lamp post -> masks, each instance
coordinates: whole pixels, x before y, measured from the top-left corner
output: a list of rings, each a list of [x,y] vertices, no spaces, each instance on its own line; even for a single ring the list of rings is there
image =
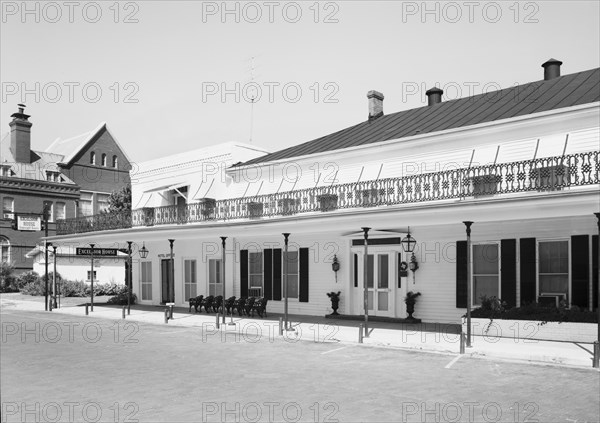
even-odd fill
[[[284,312],[285,330],[287,331],[289,330],[288,321],[288,263],[289,259],[288,254],[288,239],[291,233],[281,233],[284,237]]]
[[[57,287],[56,282],[57,276],[57,262],[56,264],[57,256],[57,247],[56,245],[52,245],[53,251],[53,290],[52,288],[53,296],[53,308],[57,308]]]
[[[225,252],[226,242],[227,237],[221,236],[222,246],[222,273],[223,299],[223,312],[222,323],[225,324],[226,322],[226,311],[225,307],[226,295],[226,289],[225,285],[226,281],[225,274],[226,265],[225,264],[226,256]],[[232,317],[233,315],[233,309],[232,311]]]
[[[171,275],[171,280],[168,286],[168,298],[169,302],[174,302],[174,292],[173,295],[173,299],[171,296],[171,286],[172,284],[174,289],[174,262],[173,249],[174,239],[169,239],[170,247],[170,253]]]
[[[128,249],[127,251],[128,255],[127,262],[127,276],[126,280],[127,284],[127,314],[130,315],[131,296],[132,274],[132,241],[126,241],[128,245]]]
[[[597,311],[598,315],[597,340],[594,346],[594,356],[593,367],[600,368],[600,212],[594,213],[597,219],[598,231],[598,285],[597,289],[598,303]],[[592,278],[593,281],[593,275]],[[593,305],[593,299],[592,302]]]
[[[91,243],[93,244],[89,244],[91,248],[91,277],[90,275],[91,283],[91,302],[90,309],[93,313],[94,301],[94,248],[95,244]]]
[[[48,311],[48,252],[47,248],[51,244],[46,241],[48,234],[49,204],[44,204],[43,210],[44,228],[45,238],[44,242],[45,260],[45,311]]]
[[[363,285],[364,293],[363,291],[364,309],[364,337],[369,337],[368,332],[368,289],[367,285],[368,273],[368,233],[371,228],[367,227],[362,227],[364,235],[364,242],[363,277]]]
[[[471,225],[475,222],[469,221],[462,221],[466,227],[467,241],[467,334],[466,347],[471,347],[471,301],[472,303],[471,283]]]
[[[51,311],[51,305],[49,302],[49,283],[48,278],[49,280],[48,269],[48,250],[52,245],[52,243],[48,242],[45,239],[44,243],[45,263],[45,311],[48,311],[49,307]],[[50,300],[51,302],[51,298],[50,296]]]

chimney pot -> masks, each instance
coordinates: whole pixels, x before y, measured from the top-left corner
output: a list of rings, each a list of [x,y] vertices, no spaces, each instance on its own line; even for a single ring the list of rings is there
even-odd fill
[[[545,81],[560,77],[560,67],[564,63],[556,59],[551,58],[541,65],[544,69],[544,79]]]
[[[432,106],[436,104],[441,103],[442,100],[443,90],[437,87],[434,87],[426,91],[426,94],[428,98],[428,106]]]
[[[369,115],[368,117],[369,121],[373,120],[383,115],[383,105],[384,95],[380,92],[372,90],[367,93],[367,97],[369,101]]]

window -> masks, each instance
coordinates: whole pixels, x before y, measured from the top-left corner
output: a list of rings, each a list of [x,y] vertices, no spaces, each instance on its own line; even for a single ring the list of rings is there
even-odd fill
[[[249,295],[254,296],[262,296],[263,282],[263,252],[249,252],[249,289],[254,291],[249,291]]]
[[[66,204],[63,202],[57,202],[56,205],[56,218],[57,220],[66,218]]]
[[[90,164],[95,165],[96,163],[96,157],[95,152],[91,152],[90,155]]]
[[[106,211],[109,207],[109,199],[110,195],[106,194],[96,193],[97,205],[97,212],[95,213],[99,213],[102,211]]]
[[[4,177],[8,177],[12,176],[12,172],[11,167],[10,165],[3,164],[1,165],[0,166],[0,176]]]
[[[568,303],[569,279],[569,256],[568,258],[569,243],[566,239],[559,241],[542,241],[538,243],[539,283],[539,294],[564,294]]]
[[[196,260],[184,260],[184,289],[185,295],[184,299],[193,298],[197,296],[197,277]]]
[[[284,251],[282,256],[283,262],[283,275],[285,275],[286,267],[288,272],[287,279],[287,297],[297,299],[299,295],[299,269],[298,251],[288,251],[287,256]]]
[[[141,261],[140,277],[141,289],[140,288],[141,294],[141,300],[148,300],[148,301],[152,300],[152,261]]]
[[[220,259],[209,259],[209,294],[214,296],[218,295],[222,295],[221,272],[221,268],[222,264]]]
[[[10,263],[11,256],[11,252],[10,243],[8,239],[4,237],[0,237],[1,259],[3,263]]]
[[[102,166],[105,167],[107,166],[107,155],[103,153],[101,157],[102,157]]]
[[[14,219],[14,198],[10,197],[4,197],[3,200],[3,218],[6,219]]]
[[[43,204],[44,209],[46,209],[47,207],[48,213],[48,221],[50,222],[54,222],[54,217],[53,202],[51,201],[44,201]]]
[[[62,182],[62,180],[60,172],[52,171],[46,171],[46,180],[50,182]]]
[[[473,294],[472,301],[473,305],[481,305],[481,297],[484,296],[490,297],[494,296],[500,299],[500,277],[499,272],[499,245],[494,242],[489,244],[475,244],[472,246],[473,264]]]
[[[91,272],[89,269],[87,272],[87,281],[90,282],[91,282]],[[97,281],[97,273],[95,269],[94,271],[94,281],[98,282]]]
[[[84,192],[82,191],[80,195],[78,214],[81,216],[88,216],[93,214],[92,199],[93,201],[93,193],[89,192]]]
[[[118,168],[118,159],[116,155],[113,155],[112,160],[112,167],[114,168]]]

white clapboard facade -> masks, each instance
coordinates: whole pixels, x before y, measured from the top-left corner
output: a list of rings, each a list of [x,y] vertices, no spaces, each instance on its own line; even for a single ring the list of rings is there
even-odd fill
[[[368,292],[370,315],[395,318],[406,318],[404,299],[408,291],[420,291],[414,316],[429,322],[457,322],[465,312],[467,284],[472,283],[474,307],[483,295],[496,296],[513,306],[550,298],[585,308],[597,307],[597,223],[594,213],[600,211],[600,110],[599,69],[560,76],[560,61],[546,61],[543,80],[490,94],[443,102],[441,90],[430,90],[425,107],[387,115],[383,113],[383,95],[373,91],[368,94],[369,119],[352,127],[300,145],[269,154],[253,146],[230,143],[141,164],[131,174],[134,210],[130,217],[81,225],[80,221],[64,221],[52,243],[124,245],[126,241],[134,241],[133,290],[142,304],[159,304],[171,301],[183,307],[193,295],[222,295],[221,275],[225,272],[225,295],[268,297],[268,312],[282,312],[286,272],[290,314],[324,315],[332,312],[328,292],[341,291],[340,314],[362,315],[365,282]],[[400,245],[409,233],[416,241],[414,256],[419,269],[402,272],[412,255]],[[467,263],[465,221],[472,221],[471,264]],[[362,228],[369,227],[367,260]],[[137,254],[143,244],[150,252],[145,260]],[[172,273],[169,238],[175,241]],[[287,257],[282,233],[290,233]],[[221,237],[227,237],[224,267]],[[334,256],[340,264],[339,272],[332,271]],[[467,279],[467,265],[473,276]]]

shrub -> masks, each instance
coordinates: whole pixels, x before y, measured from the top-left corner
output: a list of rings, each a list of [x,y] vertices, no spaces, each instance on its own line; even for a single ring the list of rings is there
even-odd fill
[[[123,292],[119,293],[119,294],[112,297],[107,300],[107,304],[123,305],[127,305],[128,298],[127,295],[127,289]],[[131,295],[131,302],[130,304],[132,305],[137,303],[137,297],[133,292]]]
[[[557,308],[553,307],[543,306],[536,303],[532,303],[523,306],[509,309],[494,310],[493,307],[483,307],[477,308],[472,311],[471,316],[475,318],[484,318],[508,320],[528,320],[544,322],[569,322],[596,323],[598,320],[597,312],[593,312],[581,309],[579,307],[573,306],[569,309],[562,307]]]
[[[20,291],[23,294],[35,296],[42,296],[46,294],[45,288],[45,284],[40,277],[34,281],[27,282]]]
[[[87,288],[85,283],[81,281],[67,281],[62,282],[60,288],[61,292],[64,297],[83,297],[87,296],[86,293],[86,288]]]
[[[0,269],[0,292],[13,292],[14,290],[15,283],[14,266],[6,262],[2,262]]]
[[[15,284],[17,289],[20,290],[26,285],[29,283],[36,282],[39,278],[39,276],[37,272],[33,271],[29,271],[19,275],[16,279],[16,280]]]

